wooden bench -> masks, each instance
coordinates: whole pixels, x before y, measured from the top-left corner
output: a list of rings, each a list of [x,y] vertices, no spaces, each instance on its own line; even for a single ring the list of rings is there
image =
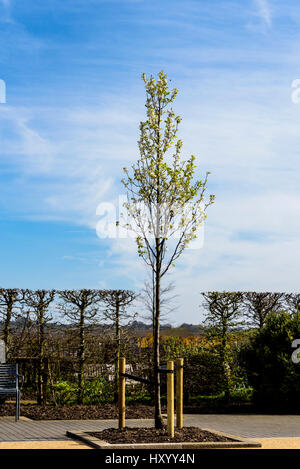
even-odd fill
[[[11,396],[15,396],[16,400],[16,421],[18,421],[20,416],[20,399],[21,393],[19,385],[19,377],[23,378],[22,379],[22,385],[24,380],[23,376],[19,375],[18,370],[18,364],[0,364],[0,399],[2,399]]]

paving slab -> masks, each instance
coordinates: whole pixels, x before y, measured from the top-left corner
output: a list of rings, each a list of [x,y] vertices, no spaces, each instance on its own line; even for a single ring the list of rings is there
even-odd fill
[[[256,415],[252,414],[248,415],[212,414],[205,414],[201,415],[185,415],[184,420],[187,425],[195,425],[203,428],[208,427],[212,428],[246,438],[276,438],[289,437],[300,438],[300,415]]]
[[[268,438],[300,438],[300,415],[234,415],[206,414],[196,415],[186,414],[184,417],[184,425],[189,426],[197,426],[201,428],[209,428],[245,438],[252,438],[258,440]],[[12,419],[0,420],[0,442],[8,442],[21,441],[25,442],[36,441],[69,441],[65,431],[101,431],[102,429],[110,427],[117,428],[117,420],[53,420],[35,421],[27,419],[21,419],[18,423]],[[153,426],[154,422],[152,419],[128,419],[125,424],[132,427]]]

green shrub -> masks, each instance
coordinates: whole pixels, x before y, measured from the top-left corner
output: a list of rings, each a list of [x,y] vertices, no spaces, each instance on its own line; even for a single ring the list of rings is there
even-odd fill
[[[226,408],[229,403],[225,395],[225,391],[215,395],[200,395],[192,396],[189,400],[189,404],[195,406],[202,408],[204,412],[206,408],[208,411],[214,410],[220,412]],[[236,389],[230,393],[230,404],[245,404],[251,402],[253,389],[251,388],[245,389]]]
[[[244,403],[251,402],[253,397],[253,388],[249,388],[239,388],[232,391],[231,390],[230,398],[231,402],[236,403]]]
[[[258,331],[249,344],[243,347],[240,352],[240,360],[247,374],[249,384],[253,387],[253,401],[260,408],[268,410],[300,412],[300,364],[293,363],[291,356],[294,350],[291,346],[294,339],[300,339],[300,321],[296,315],[290,315],[283,311],[278,313],[273,313],[269,315],[264,326]]]
[[[127,387],[126,390],[126,402],[129,403],[136,403],[147,404],[151,403],[151,396],[150,396],[148,391],[144,389],[139,386],[135,386],[131,388]]]
[[[71,383],[67,381],[62,380],[58,380],[52,387],[52,395],[50,401],[52,403],[59,405],[72,404],[76,403],[77,396],[76,393],[77,389],[77,385],[75,383]]]
[[[220,395],[229,384],[230,393],[234,391],[237,387],[243,387],[245,383],[244,374],[237,359],[238,352],[238,348],[245,339],[244,336],[235,335],[230,335],[227,353],[227,358],[228,372],[227,379],[224,378],[224,369],[221,355],[220,353],[218,340],[208,335],[200,340],[196,337],[184,338],[170,336],[163,339],[161,356],[163,361],[180,357],[184,358],[184,397],[185,405],[194,402],[194,398],[200,395],[204,396],[216,395]],[[162,375],[162,390],[164,390],[164,378]]]
[[[113,388],[111,383],[106,380],[102,378],[97,378],[97,379],[86,381],[84,382],[83,403],[86,404],[94,404],[108,402],[113,402]]]
[[[83,404],[94,404],[108,402],[112,402],[113,398],[113,394],[112,385],[107,381],[102,378],[98,378],[93,380],[87,380],[84,382],[83,393]],[[57,405],[69,405],[77,403],[77,399],[78,387],[77,383],[73,383],[63,380],[59,380],[52,387],[52,395],[51,402]]]

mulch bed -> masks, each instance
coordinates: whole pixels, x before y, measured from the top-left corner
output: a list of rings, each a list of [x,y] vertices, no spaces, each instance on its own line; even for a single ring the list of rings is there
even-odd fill
[[[126,428],[122,430],[112,428],[97,432],[87,432],[87,434],[100,440],[113,444],[123,444],[127,443],[131,444],[136,443],[161,443],[170,442],[174,443],[187,442],[218,442],[235,441],[235,440],[206,431],[196,427],[184,427],[181,429],[174,429],[174,438],[171,438],[168,434],[166,428],[160,430],[153,428]]]
[[[84,405],[65,405],[55,406],[49,405],[45,406],[41,406],[34,404],[21,404],[21,416],[23,416],[35,420],[78,420],[89,419],[93,420],[100,419],[118,419],[118,406],[114,404]],[[154,418],[154,407],[141,404],[128,404],[126,407],[126,418],[131,419],[150,418],[150,419]],[[15,404],[11,403],[0,405],[0,416],[15,416]],[[163,407],[161,412],[166,413],[166,408]]]
[[[36,404],[21,403],[21,416],[36,420],[80,420],[89,419],[93,420],[100,419],[118,419],[118,406],[114,404],[109,403],[93,405],[60,405],[56,406],[52,405],[40,406]],[[252,409],[248,406],[246,407],[240,406],[218,409],[212,409],[194,406],[184,406],[184,414],[231,413],[236,413],[240,414],[245,413],[275,413],[263,411],[257,412],[257,409]],[[152,419],[154,415],[154,407],[150,405],[135,403],[128,403],[126,406],[126,418],[131,419],[148,418]],[[15,416],[15,403],[6,403],[0,405],[0,417],[5,416]],[[167,414],[166,407],[162,405],[162,413]],[[298,412],[292,412],[294,415]]]

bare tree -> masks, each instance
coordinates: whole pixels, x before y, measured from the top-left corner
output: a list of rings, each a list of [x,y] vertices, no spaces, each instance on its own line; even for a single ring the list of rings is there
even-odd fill
[[[102,311],[104,318],[112,322],[114,330],[115,354],[115,376],[114,385],[115,383],[114,398],[116,403],[118,399],[119,366],[119,362],[121,351],[121,324],[123,320],[131,320],[136,317],[136,313],[128,311],[127,307],[133,303],[137,296],[133,291],[127,290],[105,290],[102,295],[102,303],[104,307]]]
[[[66,290],[58,292],[59,298],[64,302],[59,304],[59,311],[66,317],[70,319],[73,325],[75,325],[79,340],[78,358],[79,360],[78,385],[77,403],[82,404],[83,400],[84,378],[84,370],[86,359],[86,330],[88,325],[98,317],[99,309],[99,302],[102,297],[102,291],[91,289],[83,289],[81,290]]]
[[[55,290],[38,290],[34,291],[28,290],[24,290],[24,301],[29,309],[35,316],[37,328],[38,348],[38,391],[37,400],[38,404],[43,404],[46,400],[46,394],[44,386],[45,366],[44,360],[45,358],[45,350],[46,336],[45,332],[46,326],[53,318],[49,310],[50,304],[54,301],[55,295]]]
[[[294,313],[299,315],[300,311],[300,294],[298,293],[289,293],[285,294],[285,301],[287,305],[292,311]]]
[[[20,297],[19,304],[15,311],[13,315],[14,320],[12,334],[11,338],[10,355],[12,357],[19,357],[23,354],[28,352],[28,344],[31,343],[31,347],[33,345],[30,339],[32,337],[34,326],[34,322],[32,317],[31,312],[26,305],[24,301],[25,294],[26,290],[22,289],[24,290],[20,290]]]
[[[283,306],[283,302],[286,296],[284,293],[272,292],[247,292],[243,294],[243,301],[245,316],[250,318],[252,325],[261,328],[264,326],[267,316],[272,312],[277,312],[281,310]]]
[[[142,316],[144,319],[148,319],[151,321],[154,335],[155,313],[155,307],[156,303],[155,294],[156,291],[155,286],[155,279],[152,271],[152,275],[150,280],[145,280],[143,288],[141,289],[140,300],[144,306],[147,312],[146,314]],[[165,286],[161,285],[161,289],[160,296],[161,294],[160,305],[161,311],[160,315],[161,319],[161,323],[172,313],[178,309],[178,306],[175,304],[176,300],[179,296],[178,294],[171,294],[175,291],[176,287],[174,282],[170,282]]]
[[[8,357],[10,353],[11,337],[11,323],[13,318],[16,313],[16,306],[22,298],[22,291],[18,289],[8,289],[0,288],[0,317],[3,322],[3,336],[5,347],[6,357]]]

